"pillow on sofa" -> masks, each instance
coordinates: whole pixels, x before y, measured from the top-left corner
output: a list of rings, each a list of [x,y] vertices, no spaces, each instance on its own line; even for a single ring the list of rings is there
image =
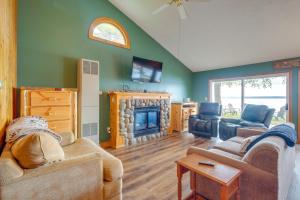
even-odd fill
[[[12,153],[15,158],[23,168],[31,169],[47,164],[49,164],[60,161],[64,159],[64,152],[58,141],[53,137],[47,133],[41,132],[35,132],[37,133],[32,133],[21,138],[14,143],[11,149]]]
[[[268,111],[268,107],[265,105],[259,105],[247,104],[243,111],[241,118],[244,120],[249,121],[255,122],[259,122],[263,123],[265,119],[266,115]]]
[[[257,138],[260,136],[258,135],[254,135],[256,136],[251,136],[244,139],[241,144],[240,152],[241,154],[245,154],[247,152],[247,148],[249,144]]]

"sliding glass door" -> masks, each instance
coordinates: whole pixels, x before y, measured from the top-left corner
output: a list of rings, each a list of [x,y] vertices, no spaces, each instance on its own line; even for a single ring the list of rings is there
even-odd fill
[[[223,80],[221,81],[213,81],[211,84],[212,88],[211,89],[211,101],[220,103],[223,107],[222,114],[224,117],[233,118],[240,118],[240,116],[242,108],[242,80]]]
[[[288,74],[278,74],[274,75],[268,75],[251,77],[247,77],[232,79],[212,80],[210,83],[210,100],[213,102],[219,102],[223,107],[222,113],[223,117],[234,118],[239,118],[243,109],[246,104],[261,104],[266,105],[271,108],[275,108],[275,113],[272,121],[272,125],[278,124],[284,122],[288,121]]]

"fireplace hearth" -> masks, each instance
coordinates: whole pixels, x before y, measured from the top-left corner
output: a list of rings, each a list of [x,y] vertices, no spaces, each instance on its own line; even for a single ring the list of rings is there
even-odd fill
[[[134,111],[134,137],[137,137],[151,134],[160,132],[160,108],[159,106],[153,107],[154,106],[150,107],[145,107],[135,108]]]

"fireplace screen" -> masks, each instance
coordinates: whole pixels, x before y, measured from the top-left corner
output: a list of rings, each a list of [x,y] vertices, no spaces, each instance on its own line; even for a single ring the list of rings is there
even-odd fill
[[[160,132],[160,107],[142,107],[140,108],[135,108],[134,113],[135,114],[134,121],[134,133],[135,137],[149,134],[156,133]]]
[[[142,130],[147,128],[147,113],[145,112],[138,112],[140,113],[136,113],[135,122],[135,130]]]

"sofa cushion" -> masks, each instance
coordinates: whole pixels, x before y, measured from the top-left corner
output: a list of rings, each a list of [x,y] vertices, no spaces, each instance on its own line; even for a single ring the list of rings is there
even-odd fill
[[[247,104],[243,111],[241,118],[244,120],[249,121],[255,122],[259,122],[263,123],[265,119],[266,115],[268,112],[268,107],[265,105],[259,105]]]
[[[123,175],[123,168],[122,163],[120,160],[104,150],[98,146],[93,142],[90,140],[86,138],[81,138],[74,141],[76,142],[71,145],[70,145],[63,147],[63,149],[65,153],[65,158],[67,159],[71,159],[83,156],[87,154],[92,153],[98,152],[103,157],[104,179],[104,180],[109,181],[113,181],[118,179],[122,177]]]
[[[62,148],[59,143],[55,138],[48,134],[43,132],[35,132],[37,133],[32,133],[21,138],[14,143],[11,149],[12,153],[15,158],[23,168],[35,168],[43,165],[52,163],[60,161],[64,159],[64,153]]]
[[[226,152],[240,156],[241,156],[245,155],[241,153],[240,154],[241,144],[231,141],[227,140],[227,141],[222,142],[215,145],[213,148],[223,150],[221,151],[226,151]]]
[[[219,115],[220,110],[220,106],[219,103],[201,103],[200,106],[199,114],[210,115]]]
[[[244,120],[243,119],[240,123],[240,125],[242,125],[244,127],[255,127],[266,128],[266,127],[263,123],[257,122],[252,122]]]
[[[228,141],[230,141],[235,142],[240,144],[244,142],[242,141],[246,138],[242,137],[236,136],[234,137],[229,139]]]
[[[75,142],[75,140],[74,133],[70,132],[64,132],[60,133],[56,133],[61,137],[61,143],[60,141],[61,146],[64,146],[69,145]]]
[[[218,149],[211,149],[208,151],[210,151],[219,155],[220,155],[230,158],[238,160],[241,160],[242,158],[241,156],[234,154]]]

